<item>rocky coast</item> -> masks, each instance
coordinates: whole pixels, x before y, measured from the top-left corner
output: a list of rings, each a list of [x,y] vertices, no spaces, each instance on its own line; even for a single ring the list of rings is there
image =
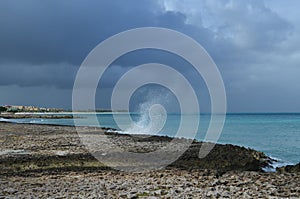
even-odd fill
[[[10,114],[5,113],[7,114],[0,114],[0,118],[9,119],[20,119],[33,118],[50,119],[71,119],[75,117],[72,115],[63,115],[47,114],[35,114],[31,113],[21,114]]]
[[[263,168],[270,166],[271,159],[261,152],[246,148],[232,145],[223,145],[217,144],[211,152],[205,158],[199,159],[198,154],[199,149],[203,143],[194,141],[186,152],[176,161],[167,167],[156,170],[150,170],[131,172],[121,171],[111,168],[100,162],[90,154],[89,150],[81,142],[75,127],[68,126],[27,124],[17,124],[0,122],[0,198],[300,198],[300,178],[299,165],[278,168],[276,172],[264,173]],[[84,132],[88,135],[104,135],[123,147],[128,151],[139,153],[145,153],[155,150],[164,144],[171,141],[170,137],[151,136],[146,138],[142,136],[133,136],[111,132],[104,129],[89,127],[80,127],[80,131]],[[115,151],[108,145],[103,145],[103,151],[106,151],[105,156],[110,156],[109,151]]]

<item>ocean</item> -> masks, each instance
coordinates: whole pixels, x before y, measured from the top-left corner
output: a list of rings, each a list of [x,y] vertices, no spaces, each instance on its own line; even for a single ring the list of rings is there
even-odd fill
[[[273,158],[279,160],[280,165],[291,164],[295,164],[300,162],[300,113],[289,114],[283,113],[279,113],[273,114],[269,113],[265,114],[261,113],[253,114],[227,114],[224,127],[218,142],[222,144],[232,144],[251,148],[263,152]],[[166,135],[174,137],[180,124],[181,117],[188,117],[188,121],[193,121],[197,115],[190,115],[168,114],[165,123],[158,133],[152,132],[155,125],[155,123],[149,126],[149,118],[143,114],[131,113],[132,120],[136,122],[141,129],[137,132],[130,124],[126,118],[126,114],[122,113],[114,113],[119,122],[125,126],[122,132],[134,134],[136,133],[151,134]],[[61,125],[74,125],[73,119],[21,119],[9,120],[14,122],[27,123],[58,124]],[[112,113],[97,113],[96,115],[101,127],[107,127],[116,129],[120,129],[116,124]],[[195,139],[200,141],[204,139],[210,120],[210,114],[201,114],[199,127]],[[98,126],[98,124],[93,122],[92,118],[93,114],[87,113],[78,113],[73,115],[80,117],[75,119],[77,124],[84,126]],[[188,126],[184,129],[188,132],[189,131]]]

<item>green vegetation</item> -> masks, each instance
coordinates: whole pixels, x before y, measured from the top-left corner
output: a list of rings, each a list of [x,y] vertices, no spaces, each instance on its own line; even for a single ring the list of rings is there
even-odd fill
[[[9,108],[11,109],[7,109],[7,112],[14,113],[21,112],[21,110],[13,108]]]
[[[109,169],[101,163],[90,154],[72,154],[65,156],[34,156],[28,155],[17,157],[9,157],[4,159],[0,159],[0,175],[9,174],[15,174],[27,172],[49,171],[53,170],[54,171],[68,171],[91,170],[98,170]]]
[[[7,111],[7,108],[2,106],[0,106],[0,113],[3,112]]]

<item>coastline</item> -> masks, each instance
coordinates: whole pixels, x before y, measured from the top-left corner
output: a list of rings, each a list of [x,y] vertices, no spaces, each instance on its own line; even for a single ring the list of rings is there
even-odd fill
[[[144,171],[137,174],[119,171],[107,167],[95,159],[81,143],[74,127],[70,126],[6,123],[0,122],[1,161],[0,178],[0,196],[14,196],[21,194],[21,190],[28,192],[33,189],[37,190],[36,194],[43,195],[53,193],[57,196],[68,197],[74,194],[82,194],[86,198],[90,194],[95,197],[123,197],[128,198],[154,196],[158,197],[165,196],[184,196],[189,193],[194,197],[245,197],[239,194],[246,194],[250,197],[263,196],[294,197],[300,197],[300,173],[291,169],[282,169],[272,173],[263,172],[262,168],[270,164],[271,159],[261,152],[239,146],[218,144],[207,158],[199,159],[196,155],[201,144],[195,141],[190,148],[179,160],[166,168],[154,171]],[[135,144],[144,139],[132,139],[130,135],[108,132],[104,129],[91,127],[79,127],[87,132],[104,134],[115,141],[124,143],[128,150],[132,150],[136,152],[145,152],[162,143],[170,141],[170,137],[153,136],[143,141],[143,147],[136,145],[131,145],[132,140]],[[58,186],[46,186],[49,180]],[[73,191],[84,186],[88,187],[80,191]],[[122,188],[124,182],[129,182],[126,186]],[[99,187],[96,183],[105,184]],[[92,190],[98,190],[95,194]],[[34,183],[33,181],[39,182],[39,184]],[[68,190],[61,190],[67,188]]]
[[[35,113],[18,113],[14,114],[0,114],[0,118],[9,119],[22,119],[33,118],[50,119],[67,119],[80,118],[78,117],[74,117],[71,113],[70,115],[62,114],[53,114]]]
[[[72,126],[75,124],[71,123],[64,124],[56,122],[52,123],[51,120],[54,119],[66,119],[81,118],[85,118],[84,114],[91,114],[88,112],[83,112],[82,116],[76,116],[72,115],[72,113],[73,112],[58,112],[57,114],[53,112],[44,112],[46,113],[38,112],[33,113],[25,112],[17,112],[19,113],[11,114],[0,114],[0,122],[10,122],[22,124],[36,124],[51,125],[55,125]],[[232,144],[233,145],[252,149],[263,152],[270,158],[272,162],[271,165],[273,167],[265,168],[264,171],[269,172],[275,172],[277,168],[290,165],[294,165],[298,163],[298,161],[291,161],[287,160],[284,158],[282,159],[277,156],[262,149],[258,149],[250,145],[246,144],[242,144],[235,142],[226,142],[218,141],[218,144],[224,145],[228,144]],[[104,128],[107,129],[109,133],[110,132],[115,132],[121,134],[130,134],[127,132],[119,131],[119,130],[108,127],[109,128]],[[19,119],[48,119],[49,122],[45,122],[21,120]],[[107,114],[111,114],[111,112],[101,112],[96,114],[98,114],[104,115]],[[125,112],[121,112],[119,113],[123,113]],[[78,113],[74,113],[73,114],[77,114]],[[200,140],[196,138],[198,141]]]

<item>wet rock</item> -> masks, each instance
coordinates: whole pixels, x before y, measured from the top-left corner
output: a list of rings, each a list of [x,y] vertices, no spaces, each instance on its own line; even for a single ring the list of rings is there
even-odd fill
[[[294,165],[289,165],[281,167],[276,169],[277,172],[282,173],[282,172],[295,173],[300,172],[300,161],[298,164]]]

